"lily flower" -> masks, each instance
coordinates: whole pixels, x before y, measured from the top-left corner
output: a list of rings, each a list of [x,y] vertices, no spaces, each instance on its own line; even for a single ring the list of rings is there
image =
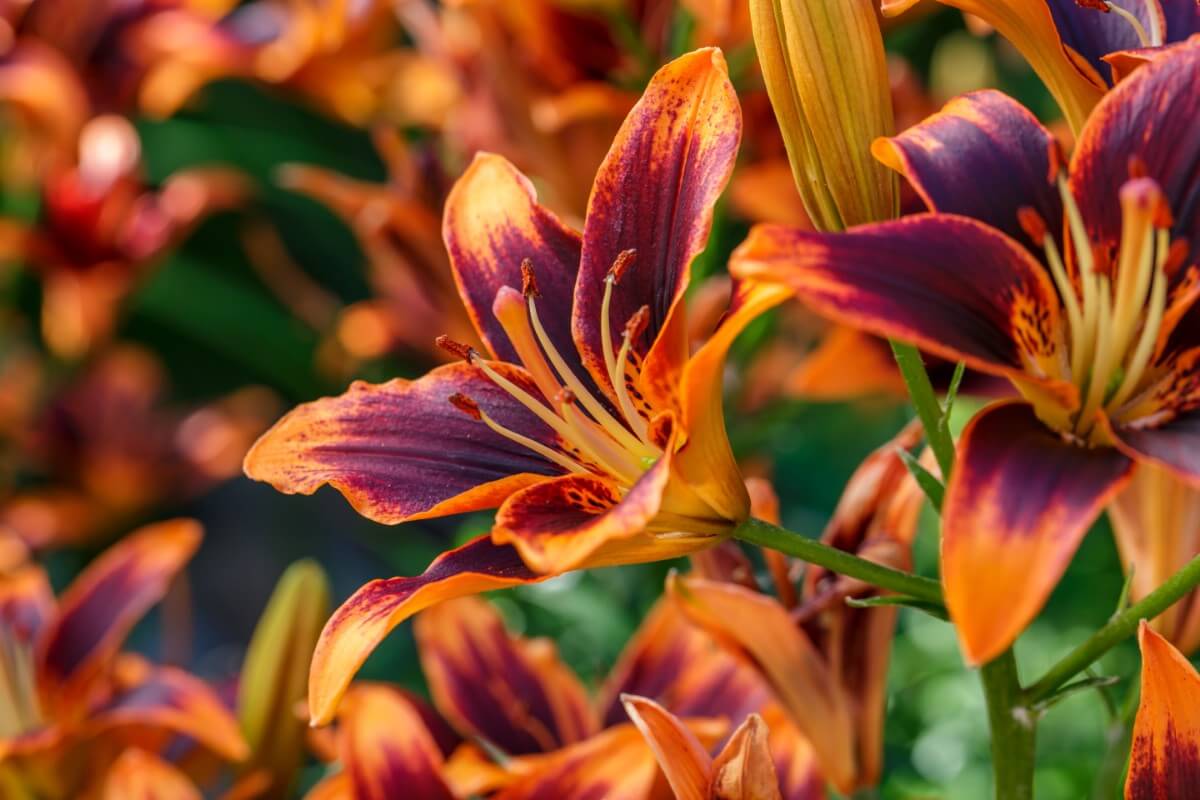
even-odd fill
[[[1001,33],[1022,53],[1053,95],[1072,129],[1078,134],[1090,112],[1103,94],[1132,70],[1170,49],[1167,45],[1182,42],[1200,30],[1200,6],[1187,0],[980,0],[938,0],[984,20]],[[881,0],[884,16],[896,16],[916,4],[917,0]]]
[[[1143,620],[1139,628],[1138,637],[1142,658],[1141,698],[1134,724],[1129,767],[1125,785],[1125,799],[1130,800],[1168,800],[1190,796],[1195,790],[1200,772],[1200,676],[1186,658]]]
[[[701,49],[662,68],[627,119],[597,177],[582,237],[537,204],[530,183],[499,156],[478,155],[447,201],[444,229],[456,281],[486,352],[442,338],[443,347],[463,359],[413,381],[353,385],[347,394],[299,406],[265,434],[245,458],[246,473],[285,492],[310,494],[326,483],[340,490],[361,514],[388,524],[500,506],[492,533],[438,558],[422,576],[369,583],[334,614],[317,648],[310,687],[313,718],[328,722],[342,691],[375,644],[403,619],[439,599],[538,580],[573,569],[665,559],[708,547],[728,535],[749,513],[749,501],[724,431],[721,382],[725,352],[744,325],[788,294],[774,287],[739,294],[729,317],[703,347],[689,358],[683,296],[692,259],[704,248],[715,202],[732,170],[741,128],[737,100],[720,51]]]
[[[552,641],[520,638],[508,632],[494,607],[478,598],[464,597],[443,603],[415,617],[417,647],[434,708],[389,686],[355,682],[338,708],[333,750],[344,768],[316,786],[309,800],[337,795],[338,785],[352,784],[356,796],[389,797],[386,787],[403,778],[419,798],[463,798],[483,795],[506,798],[598,796],[636,799],[653,797],[658,771],[654,756],[628,718],[622,699],[635,692],[686,720],[683,725],[710,748],[728,731],[728,727],[758,712],[781,716],[755,672],[722,650],[702,631],[689,624],[673,602],[663,601],[653,608],[594,697],[559,659]],[[819,786],[809,744],[781,717],[771,736],[772,752],[780,765],[788,800],[803,800],[817,795],[802,793]]]
[[[134,624],[161,596],[200,543],[200,527],[190,520],[177,520],[144,527],[113,546],[82,572],[56,603],[43,570],[31,564],[0,578],[0,756],[9,780],[38,796],[71,797],[105,773],[121,742],[145,742],[147,734],[164,738],[187,736],[218,757],[234,761],[244,758],[248,750],[236,722],[219,697],[201,681],[176,668],[155,666],[136,656],[120,653],[122,642]]]
[[[669,580],[669,590],[689,619],[753,664],[800,733],[810,741],[821,773],[840,793],[848,795],[878,783],[881,774],[887,665],[897,617],[897,608],[851,608],[844,603],[847,598],[872,596],[872,588],[860,582],[809,566],[799,594],[792,579],[798,565],[776,553],[764,552],[776,591],[774,597],[753,585],[716,576],[711,568]],[[918,425],[910,425],[888,444],[871,454],[851,477],[822,539],[827,544],[898,569],[911,568],[911,547],[924,497],[896,451],[913,447],[922,433]],[[766,483],[756,482],[755,516],[770,521],[777,504]]]
[[[1025,109],[998,92],[979,92],[954,100],[943,111],[898,137],[876,142],[876,155],[905,174],[934,212],[827,236],[769,226],[757,228],[734,256],[731,269],[737,276],[783,283],[821,314],[878,334],[912,343],[931,353],[1010,380],[1023,399],[989,406],[965,429],[943,508],[942,569],[947,601],[969,663],[982,663],[1003,652],[1041,608],[1090,525],[1127,482],[1134,462],[1154,463],[1195,484],[1200,478],[1197,312],[1193,307],[1200,288],[1200,210],[1194,201],[1200,141],[1188,135],[1200,105],[1192,77],[1200,67],[1200,38],[1143,67],[1105,96],[1082,132],[1068,169],[1063,172],[1052,137]],[[979,189],[981,169],[988,176],[986,192]]]

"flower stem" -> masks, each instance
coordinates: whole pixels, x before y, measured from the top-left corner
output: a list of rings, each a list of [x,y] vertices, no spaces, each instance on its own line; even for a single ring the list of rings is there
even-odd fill
[[[996,800],[1030,800],[1033,796],[1036,720],[1025,705],[1012,648],[983,666],[980,673],[988,709]]]
[[[943,420],[943,410],[938,400],[919,351],[915,346],[892,340],[890,344],[898,367],[908,389],[911,401],[925,430],[926,438],[940,468],[943,481],[948,481],[954,461],[955,452],[954,443]]]
[[[745,542],[772,549],[884,589],[938,604],[942,602],[941,585],[936,581],[892,568],[864,559],[806,536],[757,519],[749,519],[735,528],[732,535]]]
[[[1200,556],[1197,556],[1148,595],[1122,612],[1112,617],[1109,622],[1051,667],[1040,679],[1026,690],[1026,700],[1031,703],[1044,699],[1115,646],[1135,632],[1139,621],[1156,617],[1200,584]]]

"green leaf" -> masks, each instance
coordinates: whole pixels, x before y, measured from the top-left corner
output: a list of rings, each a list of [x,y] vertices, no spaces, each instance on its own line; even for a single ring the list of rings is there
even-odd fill
[[[908,470],[932,504],[940,513],[944,499],[945,487],[938,478],[931,473],[909,452],[901,448],[896,451]]]

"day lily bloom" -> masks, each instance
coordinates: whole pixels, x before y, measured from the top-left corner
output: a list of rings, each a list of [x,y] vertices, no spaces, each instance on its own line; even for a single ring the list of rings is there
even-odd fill
[[[344,770],[324,780],[309,798],[337,796],[337,785],[352,782],[359,796],[389,797],[384,787],[403,777],[413,787],[416,800],[484,795],[503,798],[599,796],[633,799],[652,797],[658,771],[654,756],[627,717],[620,698],[634,692],[643,695],[685,719],[684,725],[709,746],[752,713],[773,713],[765,687],[752,670],[724,652],[704,633],[688,624],[672,602],[660,602],[649,614],[597,694],[591,698],[579,679],[560,661],[551,641],[523,639],[508,632],[494,607],[480,599],[467,597],[448,601],[418,615],[415,627],[418,650],[436,711],[390,687],[355,682],[339,707],[333,739]],[[780,765],[788,800],[815,797],[800,791],[819,787],[808,744],[784,718],[772,732],[772,752]],[[459,736],[448,734],[447,722]]]
[[[317,648],[309,690],[313,718],[325,723],[351,677],[379,640],[408,615],[446,597],[540,580],[572,569],[664,559],[706,548],[726,536],[750,514],[748,498],[723,427],[721,379],[727,348],[745,324],[787,295],[774,287],[739,294],[727,319],[702,348],[689,357],[683,296],[690,263],[705,245],[714,203],[731,173],[740,134],[739,107],[719,50],[699,50],[664,66],[629,115],[596,179],[583,234],[572,231],[536,202],[530,183],[502,158],[481,154],[462,177],[448,198],[444,229],[456,280],[485,352],[442,338],[444,348],[464,359],[418,379],[373,386],[357,382],[347,394],[298,407],[267,432],[246,457],[246,473],[285,492],[310,494],[325,483],[339,489],[362,515],[386,524],[500,506],[492,533],[439,557],[423,576],[368,583],[333,615]]]
[[[1130,599],[1136,603],[1164,582],[1200,553],[1200,488],[1175,476],[1170,470],[1143,463],[1134,473],[1129,485],[1114,499],[1108,511],[1122,565],[1131,574]],[[1200,596],[1192,591],[1149,623],[1151,627],[1184,653],[1191,653],[1200,648]]]
[[[1141,698],[1134,724],[1130,762],[1125,787],[1126,800],[1169,800],[1191,796],[1200,782],[1200,676],[1186,658],[1143,620],[1138,635],[1142,658]]]
[[[850,608],[845,598],[871,596],[874,590],[860,582],[809,566],[799,594],[793,584],[794,563],[776,554],[764,551],[775,588],[774,597],[748,582],[714,578],[713,569],[670,579],[669,588],[688,618],[746,657],[769,684],[778,701],[803,736],[810,740],[821,772],[841,794],[878,784],[882,768],[883,725],[887,668],[897,608]],[[887,445],[870,455],[852,476],[822,540],[832,546],[898,569],[911,568],[911,546],[924,497],[896,451],[914,446],[920,435],[920,427],[909,426]],[[770,521],[772,500],[758,485],[755,515]]]
[[[0,578],[0,756],[8,779],[38,796],[70,797],[105,772],[110,759],[120,753],[119,742],[147,741],[147,733],[162,739],[183,735],[222,759],[237,760],[246,756],[246,745],[235,721],[216,694],[202,682],[178,669],[151,665],[139,657],[119,652],[124,639],[134,624],[161,596],[200,543],[200,526],[188,520],[177,520],[144,527],[115,545],[84,570],[56,602],[44,572],[33,564]]]
[[[1200,275],[1194,265],[1200,242],[1200,210],[1195,202],[1200,140],[1189,135],[1200,106],[1193,78],[1200,66],[1200,40],[1194,40],[1140,69],[1105,96],[1082,132],[1068,169],[1063,173],[1051,135],[1023,108],[996,91],[966,95],[903,135],[875,143],[876,155],[904,173],[934,212],[827,236],[767,226],[756,229],[736,254],[731,268],[737,276],[784,283],[818,312],[1011,381],[1024,399],[990,406],[965,429],[943,509],[942,569],[947,601],[969,663],[982,663],[1004,651],[1041,608],[1092,522],[1128,480],[1135,461],[1158,465],[1193,483],[1200,481],[1196,298],[1200,292]]]
[[[1181,42],[1200,30],[1200,7],[1189,0],[938,0],[985,20],[1016,46],[1049,89],[1073,130],[1078,133],[1103,93],[1137,66],[1160,55],[1165,45]],[[882,11],[887,16],[899,15],[919,0],[882,0]]]

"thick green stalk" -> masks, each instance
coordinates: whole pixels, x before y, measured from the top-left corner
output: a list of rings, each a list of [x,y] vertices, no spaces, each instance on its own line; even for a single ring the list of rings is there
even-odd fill
[[[927,601],[942,604],[941,585],[936,581],[891,568],[859,557],[798,533],[755,519],[749,519],[737,527],[732,534],[735,538],[763,547],[772,549],[881,588]]]
[[[911,401],[925,430],[926,438],[938,463],[944,481],[949,479],[954,460],[955,450],[953,441],[943,423],[943,411],[924,365],[920,352],[914,345],[894,341],[890,342],[896,362],[909,391]]]
[[[1036,721],[1025,705],[1012,648],[982,667],[980,674],[986,699],[991,735],[991,747],[996,800],[1029,800],[1033,797]]]
[[[1026,692],[1027,701],[1031,703],[1045,698],[1101,657],[1110,649],[1134,633],[1140,620],[1156,617],[1200,584],[1200,556],[1197,556],[1147,596],[1111,618],[1109,622],[1055,664],[1035,683]]]

